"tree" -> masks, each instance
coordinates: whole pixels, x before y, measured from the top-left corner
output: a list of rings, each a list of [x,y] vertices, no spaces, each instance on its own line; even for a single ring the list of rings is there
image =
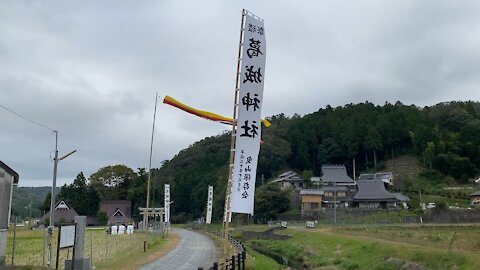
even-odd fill
[[[377,161],[376,150],[380,150],[382,146],[381,137],[379,133],[375,127],[370,127],[368,130],[367,136],[365,139],[365,145],[368,149],[373,150],[374,158],[374,166],[377,167]]]
[[[99,225],[104,226],[108,224],[108,218],[107,214],[103,211],[98,211],[97,216],[97,223],[98,221]]]
[[[48,192],[48,193],[44,201],[42,206],[39,208],[41,212],[43,212],[48,213],[46,212],[50,211],[51,199],[51,192]]]
[[[289,207],[290,201],[288,197],[288,190],[280,190],[279,186],[275,184],[269,184],[258,188],[255,195],[255,218],[258,220],[262,220],[266,221],[275,219],[278,213],[285,212]]]
[[[72,184],[68,185],[65,184],[61,189],[57,197],[66,201],[78,214],[83,215],[96,215],[98,208],[99,199],[97,194],[95,190],[91,186],[87,185],[87,181],[83,173],[84,172],[80,172],[74,180]]]
[[[100,169],[94,173],[90,177],[90,184],[94,187],[101,199],[106,200],[113,200],[126,199],[128,187],[131,181],[137,177],[134,171],[130,168],[124,165],[116,165],[114,166],[107,166]]]

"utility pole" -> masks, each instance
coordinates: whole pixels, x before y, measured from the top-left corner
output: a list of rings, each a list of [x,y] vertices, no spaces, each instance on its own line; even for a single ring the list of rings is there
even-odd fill
[[[148,234],[148,227],[149,213],[150,193],[151,173],[151,166],[152,160],[153,144],[154,136],[155,124],[156,112],[158,96],[158,92],[156,92],[155,103],[153,120],[152,129],[151,139],[150,150],[149,163],[149,167],[147,184],[147,188],[146,209],[146,215],[144,212],[144,221],[143,228]]]
[[[58,131],[54,129],[55,137],[55,151],[54,164],[53,181],[51,193],[50,210],[50,217],[48,231],[49,258],[49,264],[48,266],[49,270],[51,269],[52,265],[52,238],[54,226],[55,214],[55,201],[56,193],[55,195],[57,172],[58,162],[66,158],[76,152],[76,150],[73,151],[67,154],[62,157],[58,158]]]

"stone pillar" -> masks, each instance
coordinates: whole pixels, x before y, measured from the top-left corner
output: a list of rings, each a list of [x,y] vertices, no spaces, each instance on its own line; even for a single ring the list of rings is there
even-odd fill
[[[79,259],[83,258],[84,245],[85,237],[86,220],[87,216],[75,216],[75,217],[74,221],[76,225],[76,229],[75,250],[75,258],[73,259]]]

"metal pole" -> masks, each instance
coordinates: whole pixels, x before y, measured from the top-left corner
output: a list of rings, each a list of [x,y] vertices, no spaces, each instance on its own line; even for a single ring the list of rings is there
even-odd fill
[[[90,268],[92,268],[93,264],[93,252],[92,254],[93,248],[93,232],[91,232],[90,235]]]
[[[228,254],[228,236],[229,232],[230,212],[230,197],[232,186],[232,180],[234,156],[236,138],[237,102],[238,98],[240,74],[241,56],[242,45],[245,14],[245,9],[242,10],[241,27],[238,53],[237,64],[236,83],[235,87],[233,116],[230,152],[229,165],[229,172],[226,192],[224,220],[224,240],[223,261],[226,261]]]
[[[15,219],[14,230],[13,240],[12,257],[12,265],[15,265],[14,261],[15,259],[16,240],[16,235],[17,219],[18,218],[16,215]]]
[[[55,151],[54,164],[53,181],[51,193],[50,212],[50,217],[48,231],[48,235],[49,239],[48,243],[49,247],[49,262],[48,269],[50,270],[52,265],[52,242],[51,244],[52,239],[54,223],[55,192],[56,186],[57,169],[58,161],[58,131],[54,129],[55,137]]]
[[[337,222],[336,209],[337,209],[336,198],[336,192],[337,194],[336,185],[336,181],[334,181],[334,224],[338,223]]]
[[[144,213],[144,231],[147,231],[146,233],[148,234],[148,227],[147,222],[148,224],[149,208],[150,189],[151,175],[151,166],[152,158],[153,144],[154,134],[155,124],[156,112],[158,96],[158,92],[156,92],[155,104],[153,122],[152,128],[151,143],[150,147],[149,168],[148,174],[147,189],[147,193],[146,208],[147,214],[145,215]]]
[[[353,180],[356,180],[356,170],[355,157],[353,157]]]
[[[45,266],[45,254],[46,238],[45,229],[44,227],[43,230],[43,238],[42,255],[42,266]],[[45,211],[43,211],[43,216],[45,216]],[[45,223],[44,226],[45,227]]]

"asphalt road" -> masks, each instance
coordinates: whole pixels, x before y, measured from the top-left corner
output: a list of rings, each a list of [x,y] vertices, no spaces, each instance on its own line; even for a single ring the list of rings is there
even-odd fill
[[[197,270],[199,266],[207,269],[213,266],[213,264],[220,256],[218,249],[214,242],[208,237],[202,234],[183,229],[175,228],[174,230],[181,239],[176,248],[163,257],[155,261],[140,268],[140,270]]]

